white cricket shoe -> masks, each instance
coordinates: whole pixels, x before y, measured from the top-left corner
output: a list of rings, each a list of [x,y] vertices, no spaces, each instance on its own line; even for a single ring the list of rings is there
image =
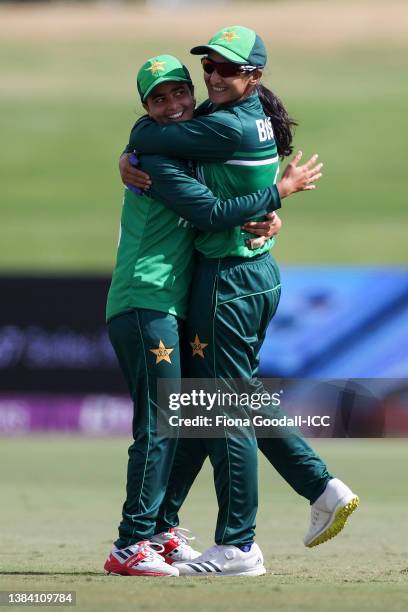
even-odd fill
[[[190,561],[200,556],[202,554],[194,549],[188,542],[194,540],[195,536],[188,536],[187,534],[192,533],[187,529],[178,527],[176,528],[170,528],[167,532],[162,532],[152,537],[152,541],[163,546],[163,551],[160,553],[167,563],[171,565],[176,562],[180,563]]]
[[[258,545],[254,542],[249,551],[245,552],[233,545],[215,545],[206,550],[202,555],[187,563],[175,563],[173,567],[176,567],[181,575],[208,576],[256,576],[265,574],[266,570],[263,564],[263,555]]]
[[[337,535],[343,528],[349,516],[359,506],[359,498],[341,480],[334,478],[329,481],[324,491],[315,502],[311,505],[311,521],[309,530],[304,538],[304,543],[306,547],[313,547],[323,543]]]
[[[178,570],[165,562],[161,554],[163,547],[158,544],[147,541],[142,541],[122,549],[118,549],[115,545],[112,549],[104,566],[105,572],[109,575],[134,576],[153,576],[157,577],[164,576],[179,576]]]

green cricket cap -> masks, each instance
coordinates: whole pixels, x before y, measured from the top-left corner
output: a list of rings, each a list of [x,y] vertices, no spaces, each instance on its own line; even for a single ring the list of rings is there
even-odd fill
[[[261,67],[265,66],[267,59],[267,54],[265,46],[261,38],[251,29],[241,26],[233,26],[224,28],[215,34],[206,45],[197,46],[191,49],[191,53],[197,55],[207,54],[211,51],[217,52],[228,60],[233,63],[246,64],[253,66]]]
[[[176,57],[169,55],[158,55],[146,61],[140,69],[137,75],[137,86],[142,102],[144,102],[148,96],[157,85],[166,81],[180,81],[193,84],[188,70]]]

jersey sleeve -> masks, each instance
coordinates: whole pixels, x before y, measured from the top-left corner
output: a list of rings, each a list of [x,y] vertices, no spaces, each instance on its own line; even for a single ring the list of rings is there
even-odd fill
[[[168,159],[158,156],[148,156],[141,156],[141,168],[151,176],[153,183],[150,191],[152,196],[181,217],[191,222],[194,226],[203,231],[216,232],[235,227],[243,224],[252,218],[262,216],[281,207],[279,193],[276,185],[271,186],[253,193],[224,200],[218,198],[204,185],[189,174],[186,164],[177,160]]]
[[[243,132],[241,123],[237,116],[230,112],[222,110],[214,112],[207,116],[200,116],[189,121],[166,124],[159,124],[148,118],[143,118],[136,123],[132,130],[129,141],[130,150],[136,150],[141,154],[154,154],[185,159],[192,159],[200,161],[216,161],[229,159],[234,152],[239,149],[239,145],[241,141]]]
[[[206,116],[214,111],[214,105],[208,100],[206,100],[196,108],[194,112],[194,117]],[[135,149],[134,145],[131,144],[131,136],[129,141],[125,148],[122,152],[121,155],[125,153],[132,153]],[[140,120],[132,127],[131,134],[136,127]],[[145,115],[140,119],[147,119],[149,115]]]

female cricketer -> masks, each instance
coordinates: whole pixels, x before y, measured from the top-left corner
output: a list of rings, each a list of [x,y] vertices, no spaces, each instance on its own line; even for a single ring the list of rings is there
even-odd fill
[[[259,215],[263,216],[280,206],[279,191],[273,184],[255,193],[224,200],[215,197],[208,188],[194,178],[189,163],[154,155],[146,157],[143,166],[155,180],[150,196],[136,195],[127,189],[125,193],[117,260],[108,297],[107,314],[109,334],[134,402],[133,443],[129,450],[127,493],[117,540],[105,564],[105,570],[111,574],[140,575],[178,575],[177,567],[169,565],[158,552],[165,550],[160,543],[150,542],[155,530],[159,507],[165,493],[176,441],[159,436],[156,427],[157,379],[166,378],[170,387],[181,377],[180,364],[181,355],[180,340],[182,321],[186,316],[188,294],[192,271],[193,243],[197,232],[184,219],[188,220],[203,231],[215,232],[233,227]],[[164,122],[181,114],[187,119],[192,118],[195,104],[190,76],[186,68],[173,56],[160,56],[147,61],[138,72],[138,85],[142,101],[155,121]],[[297,180],[286,181],[285,195],[304,187],[313,180],[312,172],[298,172]],[[181,560],[186,560],[186,555],[199,555],[186,545]]]
[[[193,54],[207,55],[202,61],[210,102],[200,111],[207,114],[189,121],[163,125],[144,119],[133,128],[129,145],[143,154],[160,153],[198,161],[199,178],[217,195],[225,198],[259,189],[275,180],[278,169],[278,159],[291,153],[291,122],[281,102],[259,82],[266,62],[266,49],[260,37],[253,31],[240,26],[232,26],[219,31],[207,44],[192,49]],[[237,227],[215,234],[202,232],[194,242],[201,255],[194,276],[187,321],[188,339],[192,347],[189,364],[189,376],[194,378],[253,379],[258,372],[259,354],[267,326],[277,307],[280,293],[279,273],[268,242],[258,249],[247,249],[245,232]],[[224,438],[198,441],[179,440],[167,494],[160,511],[158,526],[165,531],[178,525],[177,512],[207,454],[212,462],[219,507],[215,544],[192,562],[174,564],[181,574],[259,575],[265,572],[261,550],[254,542],[255,518],[257,506],[256,440],[230,437],[226,430]],[[312,523],[304,541],[308,547],[319,544],[339,533],[349,515],[358,506],[358,499],[346,485],[329,474],[324,464],[298,432],[294,431],[281,437],[258,441],[259,447],[272,464],[295,490],[309,500],[312,506]]]

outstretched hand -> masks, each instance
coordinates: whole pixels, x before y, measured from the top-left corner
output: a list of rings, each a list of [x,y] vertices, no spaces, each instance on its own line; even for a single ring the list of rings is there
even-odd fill
[[[316,188],[315,182],[321,178],[322,174],[320,171],[324,163],[315,164],[318,158],[317,154],[313,155],[304,165],[298,165],[302,157],[302,151],[298,151],[286,168],[282,176],[281,180],[276,184],[281,198],[282,199],[292,194],[300,191],[311,190]]]

